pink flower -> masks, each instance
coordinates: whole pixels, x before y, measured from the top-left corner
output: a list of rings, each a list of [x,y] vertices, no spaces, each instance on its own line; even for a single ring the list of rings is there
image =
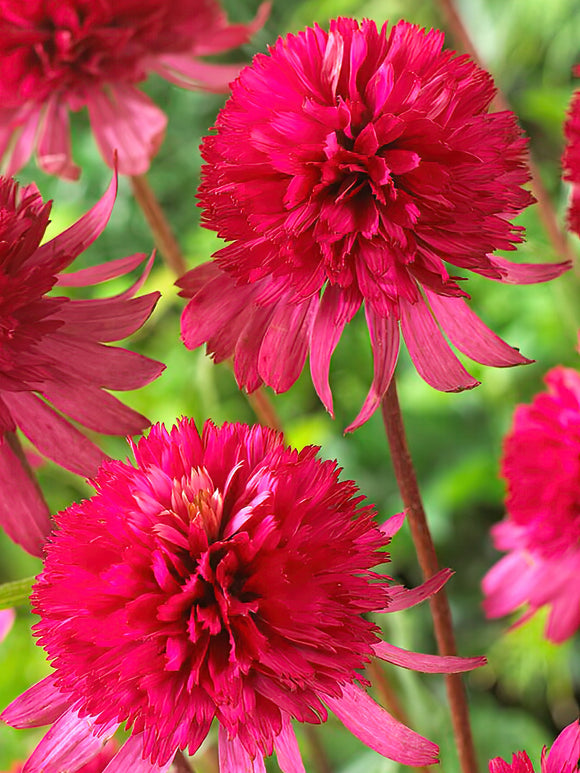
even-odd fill
[[[12,436],[18,427],[40,453],[79,475],[94,476],[105,455],[102,451],[64,417],[68,417],[93,431],[116,435],[140,433],[150,422],[104,390],[135,390],[157,377],[165,366],[136,353],[102,344],[122,339],[137,330],[150,315],[160,294],[156,292],[133,298],[147,274],[121,295],[91,300],[73,300],[48,293],[59,286],[82,287],[126,274],[144,262],[146,256],[138,254],[72,273],[60,273],[102,233],[109,218],[116,193],[116,177],[101,200],[73,226],[41,246],[49,220],[51,202],[44,203],[34,184],[21,188],[11,178],[0,178],[0,524],[11,538],[33,554],[39,555],[52,524],[46,506],[26,469],[27,460]]]
[[[513,426],[505,441],[502,474],[507,482],[508,492],[506,501],[507,519],[493,528],[492,532],[497,549],[509,552],[488,573],[483,580],[484,608],[488,617],[501,617],[527,604],[528,609],[523,619],[527,619],[543,606],[548,605],[550,609],[545,635],[549,640],[559,643],[573,634],[580,625],[580,375],[573,370],[557,366],[546,375],[548,392],[537,395],[531,405],[519,405],[515,412]]]
[[[580,90],[576,90],[572,98],[564,128],[566,144],[562,160],[562,164],[564,172],[563,179],[572,184],[571,197],[567,217],[569,229],[580,236]],[[580,76],[580,65],[574,69],[575,76]]]
[[[215,91],[227,91],[228,83],[239,73],[240,65],[209,64],[198,58],[224,51],[243,44],[263,23],[268,9],[264,6],[250,25],[229,25],[217,0],[40,0],[0,0],[0,67],[2,74],[0,85],[0,156],[8,156],[8,174],[15,174],[29,159],[35,147],[39,165],[45,172],[74,180],[81,172],[72,159],[68,113],[86,107],[97,144],[106,162],[113,167],[113,152],[118,151],[118,169],[122,174],[135,175],[146,172],[163,139],[167,118],[136,85],[153,72],[180,86]]]
[[[363,304],[374,357],[374,379],[362,409],[349,430],[362,425],[376,409],[391,380],[399,351],[399,326],[417,370],[427,382],[439,390],[456,391],[477,385],[450,349],[443,332],[461,352],[487,365],[508,366],[528,361],[484,326],[465,301],[469,296],[443,262],[505,283],[530,283],[554,278],[569,265],[516,265],[490,254],[496,249],[511,249],[522,240],[522,229],[509,221],[533,200],[521,186],[529,180],[525,143],[513,113],[487,113],[495,89],[491,77],[466,57],[442,50],[443,33],[400,22],[387,34],[386,23],[379,32],[373,22],[342,18],[331,22],[329,34],[318,27],[278,40],[267,55],[258,55],[234,83],[232,97],[216,119],[216,134],[205,139],[201,149],[205,162],[199,196],[205,225],[231,243],[216,253],[216,260],[189,271],[178,283],[189,301],[182,318],[182,336],[189,349],[206,342],[217,363],[233,356],[237,382],[251,392],[265,382],[278,392],[286,391],[298,377],[309,353],[313,385],[329,413],[333,409],[328,377],[330,359],[345,327]]]
[[[484,658],[443,658],[407,652],[384,642],[366,613],[399,611],[428,597],[444,584],[450,573],[445,570],[415,590],[387,586],[389,578],[372,570],[389,559],[383,550],[403,520],[397,515],[380,528],[352,481],[339,481],[336,463],[317,460],[315,446],[298,452],[285,447],[282,436],[260,426],[206,424],[200,437],[193,421],[184,419],[169,431],[159,424],[133,447],[137,466],[107,459],[94,482],[95,496],[57,515],[58,528],[48,544],[45,567],[32,593],[34,610],[42,617],[34,629],[56,670],[3,711],[2,719],[15,727],[54,723],[27,763],[26,773],[54,773],[89,759],[122,722],[130,729],[130,737],[116,757],[110,771],[167,771],[178,748],[193,754],[205,738],[214,717],[218,722],[221,771],[264,771],[263,758],[275,750],[284,773],[304,771],[290,719],[311,723],[325,722],[329,708],[366,745],[404,764],[422,765],[436,762],[437,747],[395,720],[366,694],[361,670],[373,655],[408,668],[431,672],[468,670],[484,663]]]
[[[541,773],[580,773],[580,725],[578,719],[566,727],[555,740],[547,757],[545,746],[542,751],[541,762]],[[533,766],[526,752],[522,751],[514,754],[511,765],[498,757],[489,761],[489,773],[533,773]]]
[[[14,622],[15,617],[15,613],[13,609],[4,609],[0,611],[0,642],[2,642],[6,637],[11,629]]]

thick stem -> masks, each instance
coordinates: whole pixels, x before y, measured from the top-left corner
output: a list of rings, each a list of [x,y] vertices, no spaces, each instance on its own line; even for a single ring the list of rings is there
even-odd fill
[[[172,765],[174,773],[195,773],[195,770],[188,759],[184,755],[180,750],[176,754]]]
[[[435,549],[424,510],[415,472],[408,448],[395,382],[393,378],[382,402],[382,413],[396,479],[399,487],[422,573],[425,579],[435,574],[439,568]],[[457,674],[447,674],[446,684],[457,751],[463,773],[477,773],[476,755],[472,736],[466,695],[461,676]],[[450,610],[445,590],[442,589],[430,599],[430,604],[436,640],[441,655],[456,655],[455,639]]]

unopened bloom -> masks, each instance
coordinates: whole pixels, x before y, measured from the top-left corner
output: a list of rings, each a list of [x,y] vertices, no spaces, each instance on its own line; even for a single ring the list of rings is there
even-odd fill
[[[564,129],[566,144],[562,160],[564,174],[563,179],[571,183],[571,194],[567,217],[569,229],[580,236],[580,89],[575,91],[571,101]],[[573,70],[575,75],[580,76],[580,65]]]
[[[136,86],[154,72],[179,86],[227,92],[228,84],[239,71],[240,65],[211,64],[199,58],[231,49],[244,43],[263,24],[265,6],[250,25],[229,25],[218,0],[26,0],[0,0],[0,156],[8,156],[8,174],[15,174],[27,161],[36,147],[39,166],[46,172],[73,180],[81,173],[72,160],[68,114],[86,107],[97,144],[106,162],[112,166],[114,150],[118,151],[118,169],[122,174],[135,175],[145,172],[162,141],[167,121],[165,114]]]
[[[19,428],[40,453],[78,475],[94,476],[105,454],[69,421],[66,416],[93,431],[114,435],[139,434],[150,422],[104,390],[135,390],[158,376],[164,365],[130,351],[105,344],[124,338],[138,329],[150,315],[160,293],[133,297],[142,283],[142,278],[121,295],[90,300],[72,300],[53,293],[59,286],[83,287],[125,274],[142,264],[147,257],[140,253],[76,272],[62,273],[102,232],[110,216],[116,192],[116,177],[101,200],[71,227],[41,245],[49,220],[51,202],[44,203],[35,185],[20,187],[12,178],[0,177],[0,526],[29,552],[39,556],[51,525],[48,510],[32,479],[27,460],[14,433]]]
[[[508,283],[531,283],[559,276],[568,265],[517,265],[490,254],[497,249],[511,250],[522,238],[522,229],[509,221],[533,200],[522,186],[529,180],[525,142],[512,112],[487,112],[495,91],[491,77],[466,57],[442,50],[443,34],[400,21],[387,33],[386,23],[379,31],[373,21],[333,20],[328,33],[317,27],[279,39],[266,56],[259,53],[233,84],[232,97],[218,116],[214,135],[204,139],[202,181],[199,194],[203,224],[231,243],[216,253],[215,260],[189,272],[178,282],[189,302],[182,317],[182,336],[189,349],[205,343],[217,362],[233,357],[237,382],[251,392],[265,382],[279,393],[288,389],[298,377],[309,353],[313,386],[329,412],[333,409],[328,377],[330,359],[345,326],[363,305],[374,357],[374,378],[368,395],[350,430],[364,423],[378,406],[391,380],[399,352],[399,327],[419,374],[436,389],[454,392],[477,384],[460,363],[444,337],[473,360],[498,367],[528,362],[489,330],[467,305],[457,269]]]
[[[315,446],[298,452],[286,447],[281,436],[261,426],[205,424],[201,436],[192,420],[183,419],[169,431],[157,424],[133,448],[137,466],[107,459],[94,482],[95,496],[60,513],[47,549],[45,566],[32,593],[33,608],[42,618],[34,630],[56,670],[3,711],[3,721],[18,727],[55,723],[28,761],[27,773],[56,773],[89,758],[122,722],[131,734],[117,756],[114,770],[142,773],[167,770],[178,748],[194,754],[217,719],[221,772],[264,770],[263,759],[275,750],[284,773],[304,771],[290,720],[320,724],[330,710],[369,747],[406,765],[435,763],[437,747],[395,720],[366,694],[361,670],[373,655],[409,668],[426,671],[466,670],[482,664],[484,659],[443,658],[407,652],[380,640],[380,629],[366,618],[369,613],[397,611],[426,598],[445,582],[449,573],[443,571],[415,591],[388,586],[388,578],[372,570],[389,558],[382,550],[403,520],[397,515],[380,528],[352,481],[339,481],[336,463],[317,459]]]
[[[550,610],[545,635],[549,640],[559,643],[572,635],[580,625],[580,374],[571,369],[558,367],[550,371],[545,378],[548,392],[538,394],[530,405],[521,405],[516,409],[512,428],[505,440],[501,474],[507,482],[506,519],[493,528],[492,532],[496,548],[509,552],[487,574],[483,580],[484,608],[488,617],[500,617],[523,607],[527,608],[523,619],[527,619],[541,607],[548,606]]]
[[[580,773],[580,722],[576,720],[566,727],[557,737],[548,754],[546,747],[543,748],[541,758],[541,773]],[[489,761],[489,773],[534,773],[531,761],[525,751],[514,753],[511,765],[498,757]]]

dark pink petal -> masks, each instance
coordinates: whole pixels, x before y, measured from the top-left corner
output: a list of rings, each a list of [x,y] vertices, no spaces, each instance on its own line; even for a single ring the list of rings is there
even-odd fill
[[[19,696],[1,713],[0,719],[7,724],[18,729],[31,728],[51,724],[57,720],[66,710],[70,704],[70,698],[59,691],[55,686],[55,675],[51,674],[34,685]]]
[[[412,360],[420,375],[428,384],[442,391],[454,392],[472,388],[480,384],[465,369],[451,350],[441,333],[434,319],[421,297],[415,304],[400,298],[401,318],[401,329]]]
[[[75,473],[92,478],[106,456],[100,449],[34,394],[25,392],[5,393],[4,398],[14,418],[22,432],[42,454]]]
[[[45,173],[55,175],[70,180],[77,180],[80,175],[80,168],[72,162],[72,154],[68,105],[57,95],[49,99],[46,105],[39,133],[37,152],[38,165]]]
[[[580,720],[577,719],[562,730],[551,747],[546,761],[542,754],[542,773],[563,773],[567,771],[570,773],[576,773],[580,760]]]
[[[346,324],[352,320],[361,303],[360,293],[353,291],[349,292],[338,286],[328,284],[322,295],[312,327],[310,345],[310,369],[314,388],[330,415],[333,416],[333,404],[329,381],[329,370],[331,357],[339,341]]]
[[[56,284],[57,286],[72,287],[78,287],[87,286],[104,282],[124,275],[135,269],[143,263],[149,257],[144,253],[136,253],[136,254],[122,258],[117,259],[95,266],[73,272],[59,274]]]
[[[386,757],[402,764],[417,766],[437,764],[439,751],[437,746],[397,721],[384,709],[377,704],[361,689],[352,684],[342,685],[342,696],[338,698],[326,698],[325,702],[333,712],[347,728],[366,745]]]
[[[400,585],[389,586],[389,605],[381,612],[396,612],[407,609],[420,603],[428,599],[443,587],[453,574],[453,571],[449,569],[442,569],[422,584],[414,588],[408,589]]]
[[[457,673],[469,671],[487,664],[486,657],[474,657],[470,658],[454,656],[440,656],[411,652],[392,645],[385,641],[379,641],[372,646],[377,657],[398,666],[426,673]]]
[[[52,528],[52,524],[49,511],[40,490],[24,469],[19,459],[11,447],[6,436],[0,438],[0,525],[12,540],[23,547],[28,553],[38,556],[42,555],[44,543]]]
[[[570,269],[572,265],[570,261],[566,261],[561,263],[529,264],[517,264],[493,255],[490,259],[490,264],[499,271],[501,276],[496,279],[498,281],[511,284],[530,284],[549,281],[558,277]],[[478,268],[472,267],[472,270],[478,272]],[[492,276],[490,278],[495,279],[497,278]]]
[[[282,729],[278,736],[274,739],[274,747],[277,755],[278,765],[283,773],[305,773],[305,770],[295,734],[291,724],[289,720],[283,723]]]
[[[372,384],[364,403],[356,419],[346,428],[345,432],[351,432],[366,422],[378,407],[392,379],[399,352],[399,342],[400,338],[397,320],[393,316],[383,317],[376,314],[369,305],[365,305],[365,312],[372,346],[374,375]]]
[[[118,154],[118,172],[127,175],[143,175],[149,168],[151,159],[155,156],[163,140],[167,121],[165,114],[144,94],[131,85],[119,81],[114,84],[109,84],[109,92],[97,91],[92,92],[87,104],[92,129],[103,158],[110,167],[114,167],[115,154]]]
[[[143,739],[143,734],[132,734],[125,742],[121,748],[116,754],[103,771],[103,773],[166,773],[171,767],[173,761],[172,758],[164,765],[157,765],[144,758]]]
[[[425,290],[426,295],[434,315],[443,330],[450,340],[459,350],[472,359],[483,364],[496,367],[507,367],[523,364],[528,364],[533,361],[522,356],[517,349],[511,347],[488,328],[470,308],[462,298],[442,296]]]
[[[155,292],[135,298],[125,299],[109,298],[86,300],[74,300],[62,306],[58,315],[64,324],[60,329],[61,333],[66,333],[78,337],[98,342],[108,342],[117,341],[127,337],[140,328],[150,316],[160,296],[160,292]]]

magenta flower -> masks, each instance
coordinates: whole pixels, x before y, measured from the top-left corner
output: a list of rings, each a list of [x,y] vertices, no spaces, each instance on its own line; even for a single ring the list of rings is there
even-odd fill
[[[576,90],[572,98],[564,128],[566,144],[562,160],[562,164],[564,172],[563,179],[571,183],[572,189],[567,217],[569,229],[580,236],[580,90]],[[574,69],[575,76],[580,76],[580,65]]]
[[[401,21],[387,34],[386,23],[379,32],[373,22],[342,18],[331,22],[329,34],[318,27],[278,40],[267,55],[257,55],[233,85],[232,97],[217,117],[216,134],[205,139],[201,150],[205,161],[199,195],[205,225],[231,243],[216,253],[216,260],[188,272],[178,283],[189,301],[182,318],[182,337],[188,348],[206,343],[216,362],[233,357],[237,382],[251,392],[265,382],[279,393],[288,389],[300,374],[309,353],[313,385],[328,411],[333,413],[328,364],[344,328],[363,304],[374,357],[374,380],[363,406],[349,430],[362,425],[376,409],[392,377],[399,351],[399,326],[419,374],[436,389],[454,392],[477,384],[455,357],[443,334],[468,357],[491,366],[510,366],[528,361],[491,332],[464,302],[469,296],[445,264],[508,283],[533,283],[559,276],[569,265],[515,265],[490,253],[522,242],[522,229],[509,221],[533,200],[521,186],[527,182],[526,145],[512,112],[488,113],[494,90],[492,78],[464,56],[442,51],[443,35]]]
[[[48,293],[60,286],[81,287],[123,275],[143,263],[145,255],[137,254],[72,273],[61,273],[103,230],[109,218],[116,193],[116,178],[100,201],[74,225],[41,246],[49,220],[51,202],[44,203],[34,184],[21,188],[11,178],[0,178],[0,524],[12,539],[31,553],[39,556],[52,524],[45,504],[26,469],[27,463],[12,435],[18,427],[40,453],[79,475],[93,477],[104,457],[103,452],[64,417],[68,417],[93,431],[116,435],[136,434],[149,425],[149,421],[104,390],[131,390],[143,386],[158,376],[165,366],[131,351],[103,344],[122,339],[137,330],[150,315],[160,294],[156,292],[135,298],[144,277],[119,296],[90,300],[73,300]]]
[[[542,751],[541,762],[541,773],[580,773],[580,725],[578,719],[566,727],[555,740],[548,755],[545,746]],[[532,764],[526,751],[514,753],[511,765],[498,757],[489,761],[489,773],[534,773]]]
[[[192,421],[184,419],[169,431],[159,424],[133,447],[137,466],[107,459],[94,480],[95,496],[57,515],[58,528],[48,544],[45,567],[32,593],[34,610],[42,617],[34,629],[56,670],[6,708],[1,718],[15,727],[54,724],[28,761],[25,773],[55,773],[88,760],[122,722],[132,733],[116,757],[111,770],[138,773],[167,771],[177,750],[197,751],[215,717],[218,723],[221,772],[264,769],[263,758],[275,750],[284,773],[304,771],[290,719],[316,724],[326,720],[329,708],[364,744],[404,764],[421,765],[436,762],[437,747],[392,718],[367,695],[361,670],[373,655],[408,668],[433,672],[468,670],[484,663],[484,658],[443,658],[407,652],[384,642],[366,614],[398,611],[428,597],[444,584],[450,573],[445,570],[414,591],[388,585],[389,578],[372,570],[389,558],[382,550],[403,521],[400,515],[377,527],[372,506],[364,505],[353,482],[339,480],[336,463],[317,460],[315,446],[299,452],[285,447],[282,436],[260,426],[205,424],[201,437]]]
[[[137,175],[146,172],[163,139],[167,120],[165,115],[136,85],[153,72],[180,86],[215,91],[227,91],[229,82],[239,73],[240,65],[210,64],[199,58],[231,49],[244,43],[263,24],[267,10],[265,5],[250,25],[229,25],[218,0],[72,0],[0,0],[0,67],[2,74],[0,85],[0,155],[8,158],[8,174],[14,174],[27,162],[35,148],[39,165],[45,172],[74,180],[81,172],[72,159],[68,113],[87,107],[92,130],[103,158],[112,168],[114,150],[118,151],[118,169],[122,174]]]
[[[508,489],[506,503],[507,519],[493,528],[494,543],[499,550],[510,551],[488,573],[483,580],[484,608],[488,617],[502,617],[526,604],[527,610],[522,620],[530,618],[541,606],[550,606],[550,612],[545,633],[549,640],[559,643],[572,635],[580,625],[580,375],[573,370],[557,366],[546,375],[548,392],[537,395],[531,405],[519,405],[515,412],[513,426],[505,441],[502,470]]]

